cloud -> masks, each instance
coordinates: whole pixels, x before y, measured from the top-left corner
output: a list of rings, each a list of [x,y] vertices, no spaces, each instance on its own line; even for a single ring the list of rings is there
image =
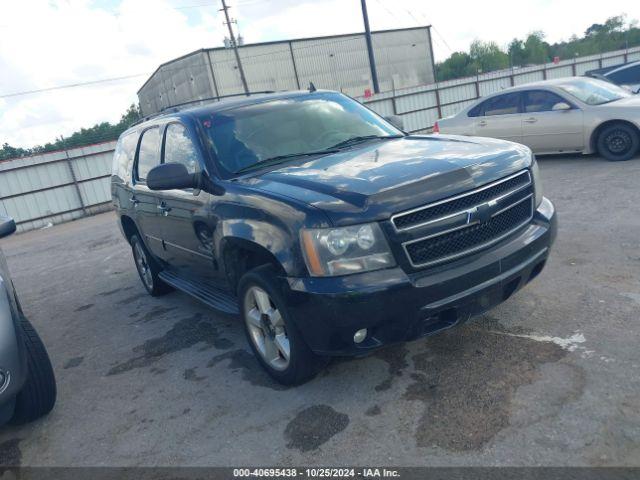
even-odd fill
[[[25,96],[0,99],[0,141],[26,147],[46,142],[102,121],[117,121],[130,104],[137,101],[136,92],[150,73],[161,63],[201,48],[221,46],[227,30],[216,0],[210,0],[211,8],[197,0],[22,0],[3,2],[0,24],[0,94],[136,74],[142,74],[134,79]],[[550,42],[567,39],[573,34],[581,34],[591,24],[626,11],[633,12],[637,0],[612,0],[590,4],[588,9],[580,1],[523,0],[517,3],[494,0],[454,0],[439,4],[437,9],[423,0],[369,0],[370,23],[374,29],[400,28],[432,23],[452,50],[465,50],[475,38],[495,41],[504,46],[515,36],[521,37],[534,30],[544,30]],[[364,30],[359,2],[342,0],[230,0],[231,12],[247,42],[255,42],[346,33]],[[446,58],[450,52],[441,37],[433,35],[436,59]],[[205,6],[197,8],[182,8],[199,4]]]

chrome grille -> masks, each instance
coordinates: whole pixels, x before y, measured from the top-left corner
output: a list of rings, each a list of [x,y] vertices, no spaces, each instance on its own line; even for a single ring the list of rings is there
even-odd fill
[[[397,231],[401,231],[419,227],[445,216],[454,215],[474,206],[481,204],[490,200],[496,200],[503,196],[507,196],[529,186],[531,182],[529,171],[525,170],[514,175],[463,194],[406,212],[401,213],[392,217],[392,222]]]
[[[398,233],[415,229],[419,236],[404,242],[402,246],[413,268],[420,268],[453,260],[491,246],[529,223],[533,217],[534,207],[533,187],[529,172],[526,170],[463,194],[407,212],[403,212],[392,217],[392,222]],[[402,233],[405,238],[410,233]]]

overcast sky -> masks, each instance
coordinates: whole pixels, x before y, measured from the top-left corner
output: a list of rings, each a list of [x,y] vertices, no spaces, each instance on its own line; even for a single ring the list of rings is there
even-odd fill
[[[14,146],[27,147],[46,142],[101,121],[115,122],[131,103],[137,101],[136,91],[160,63],[200,48],[221,46],[225,33],[219,0],[1,0],[0,5],[0,97],[12,93],[117,77],[135,76],[124,80],[0,99],[0,144],[7,142]],[[513,37],[522,37],[533,30],[543,30],[550,42],[567,39],[573,34],[582,34],[587,27],[608,17],[628,13],[631,20],[637,9],[637,0],[578,1],[526,0],[512,1],[482,0],[453,0],[428,2],[424,0],[368,0],[370,21],[373,30],[432,24],[436,30],[433,35],[436,60],[442,60],[455,50],[466,50],[474,39],[491,40],[505,47]],[[246,43],[355,32],[363,29],[359,0],[228,0]]]

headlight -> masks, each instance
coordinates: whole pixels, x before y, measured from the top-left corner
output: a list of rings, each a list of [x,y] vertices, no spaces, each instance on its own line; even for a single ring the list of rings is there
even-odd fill
[[[543,199],[543,192],[542,183],[540,177],[539,168],[535,156],[532,155],[532,164],[531,168],[532,178],[534,184],[535,200],[535,206],[538,207],[541,203]]]
[[[337,276],[381,269],[395,266],[395,261],[387,242],[378,224],[372,223],[361,225],[328,229],[310,229],[301,231],[301,240],[305,261],[312,276]]]

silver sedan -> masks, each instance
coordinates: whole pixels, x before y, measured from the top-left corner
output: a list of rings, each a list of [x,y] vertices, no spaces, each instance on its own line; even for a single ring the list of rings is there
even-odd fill
[[[635,95],[613,84],[599,80],[582,77],[573,77],[537,82],[510,88],[483,98],[453,116],[439,120],[434,128],[434,132],[499,138],[527,145],[537,154],[580,152],[587,154],[597,152],[611,161],[628,160],[638,153],[640,146],[640,95]]]

